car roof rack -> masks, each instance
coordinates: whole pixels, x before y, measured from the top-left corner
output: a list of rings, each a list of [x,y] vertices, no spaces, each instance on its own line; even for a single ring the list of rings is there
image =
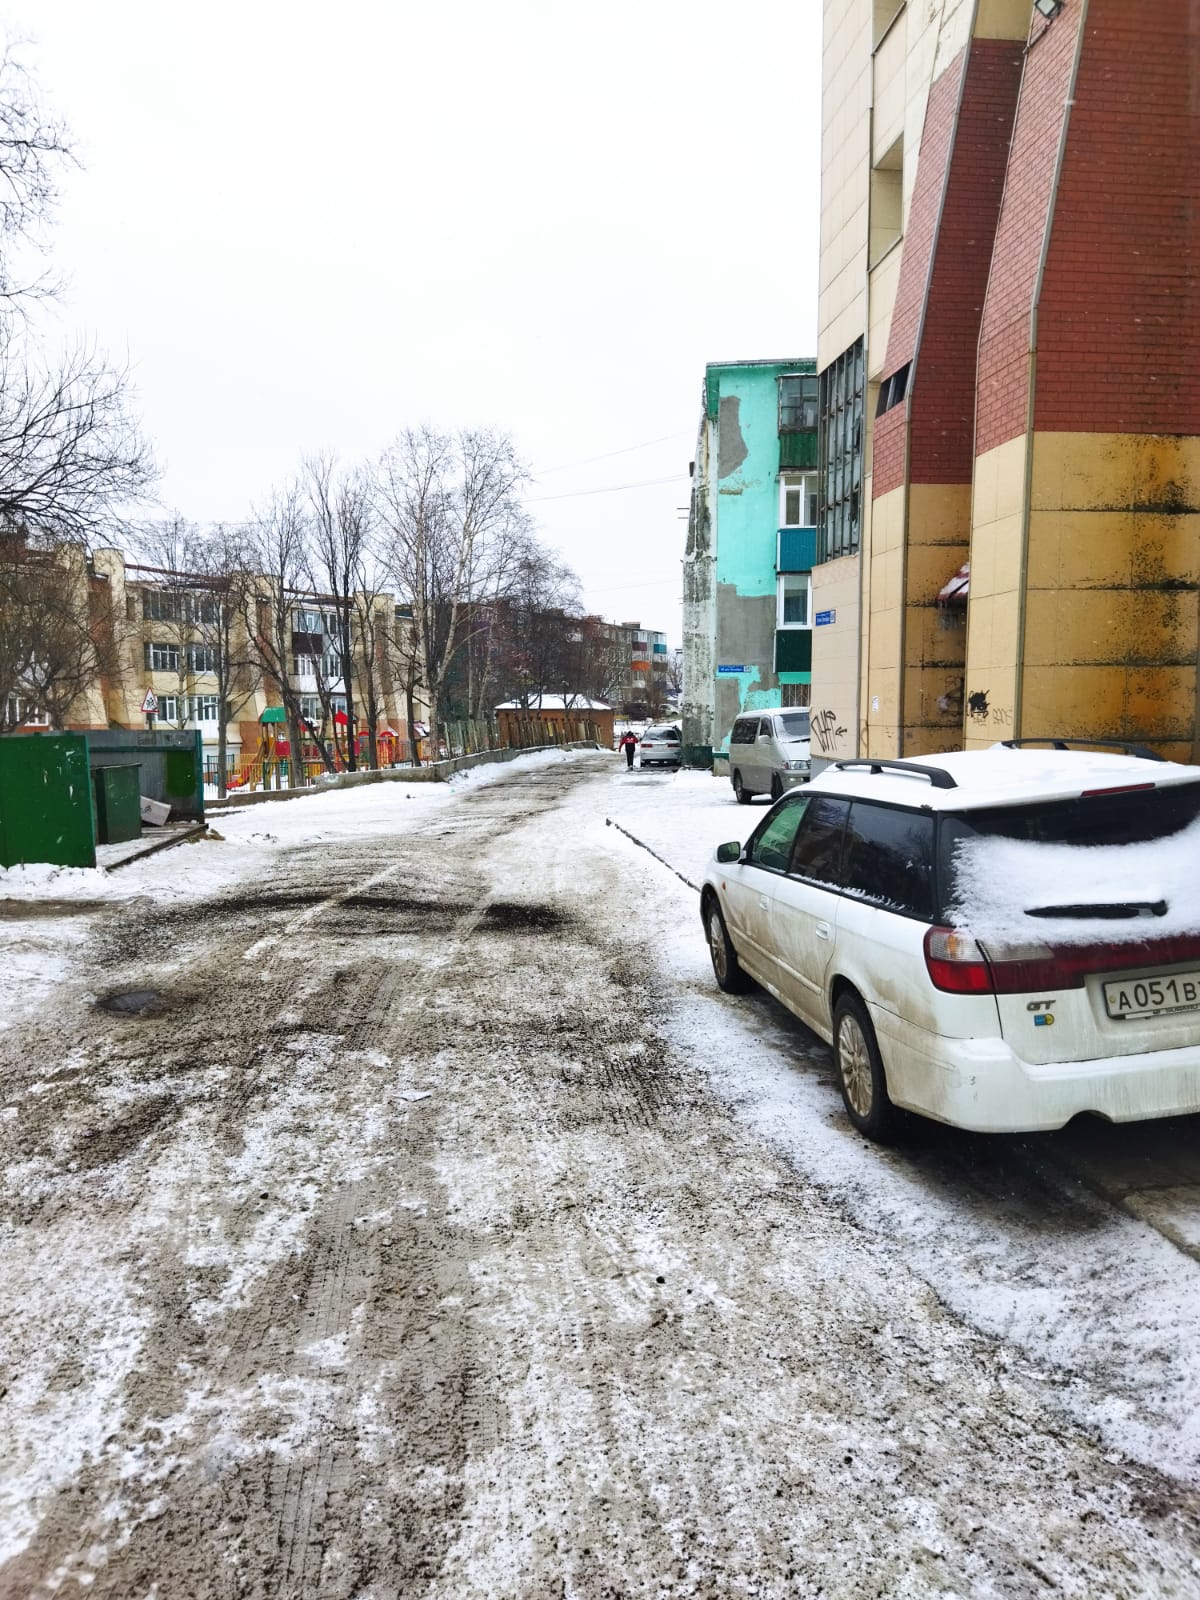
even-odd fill
[[[1018,738],[1001,740],[1001,745],[1006,748],[1021,748],[1026,746],[1047,744],[1056,750],[1064,751],[1093,748],[1117,749],[1131,756],[1163,763],[1167,758],[1145,746],[1134,742],[1106,739],[1065,739],[1053,736],[1037,738]]]
[[[853,758],[838,761],[833,764],[839,770],[844,770],[865,768],[876,774],[889,770],[926,778],[932,786],[942,789],[951,789],[959,787],[952,775],[944,769],[925,765],[905,760],[878,758]]]

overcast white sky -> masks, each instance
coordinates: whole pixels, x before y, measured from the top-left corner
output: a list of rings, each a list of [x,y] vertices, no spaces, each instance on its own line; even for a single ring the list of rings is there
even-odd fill
[[[528,498],[546,537],[579,572],[590,609],[666,630],[676,644],[688,479],[706,360],[812,354],[815,345],[819,154],[820,0],[622,0],[586,7],[563,0],[341,0],[341,4],[221,0],[186,8],[153,0],[10,0],[3,15],[53,107],[69,120],[85,169],[67,178],[53,261],[71,280],[62,318],[134,362],[144,423],[165,468],[161,498],[193,520],[238,519],[313,448],[364,458],[407,423],[491,424],[509,431],[537,476]]]

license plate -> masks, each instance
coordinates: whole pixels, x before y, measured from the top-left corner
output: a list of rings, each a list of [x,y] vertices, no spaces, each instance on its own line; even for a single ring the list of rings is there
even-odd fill
[[[1124,1020],[1200,1009],[1200,970],[1162,977],[1119,980],[1104,983],[1102,991],[1109,1019]]]

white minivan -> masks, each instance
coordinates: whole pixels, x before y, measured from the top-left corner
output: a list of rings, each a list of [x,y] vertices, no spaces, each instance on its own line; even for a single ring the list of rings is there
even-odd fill
[[[704,879],[701,910],[717,982],[732,993],[754,978],[832,1045],[843,1101],[853,1125],[870,1137],[887,1137],[898,1106],[970,1130],[1010,1132],[1055,1129],[1084,1111],[1118,1122],[1200,1111],[1200,769],[1166,762],[1134,746],[1130,755],[1069,748],[1066,740],[1045,751],[1009,741],[988,750],[924,757],[917,761],[858,759],[838,762],[772,808],[746,844],[720,845]]]
[[[776,800],[787,790],[808,781],[811,771],[810,746],[810,714],[807,707],[739,715],[735,720],[729,739],[729,774],[736,798],[742,804],[748,804],[755,794],[768,794]]]

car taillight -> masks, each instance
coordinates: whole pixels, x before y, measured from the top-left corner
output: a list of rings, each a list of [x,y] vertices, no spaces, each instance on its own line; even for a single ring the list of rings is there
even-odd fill
[[[653,741],[643,740],[642,745],[643,749],[653,747]]]
[[[924,951],[927,970],[935,987],[945,992],[967,994],[993,993],[993,984],[987,961],[981,948],[971,936],[946,927],[930,927],[924,937]]]
[[[1163,967],[1200,959],[1200,936],[1187,936],[1132,942],[1052,947],[1044,945],[1008,946],[982,945],[968,934],[945,927],[930,927],[924,938],[926,968],[935,987],[946,992],[1012,994],[1084,988],[1089,974]]]

